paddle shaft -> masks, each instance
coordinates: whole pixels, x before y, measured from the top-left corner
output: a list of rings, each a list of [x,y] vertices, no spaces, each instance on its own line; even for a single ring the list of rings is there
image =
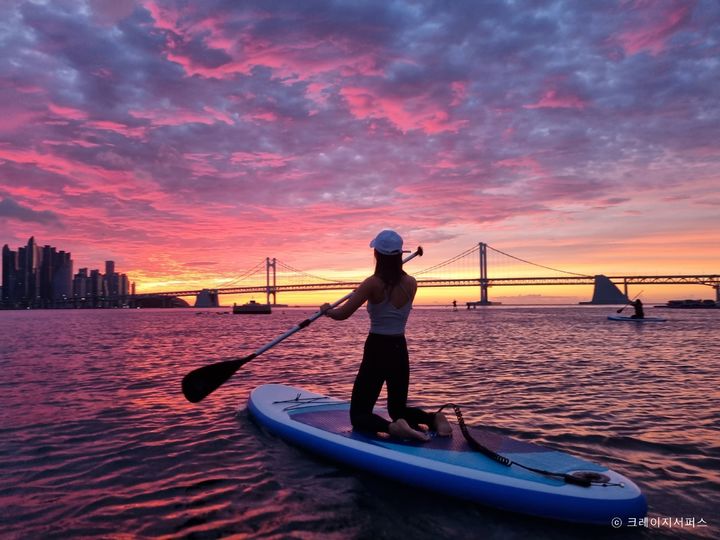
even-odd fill
[[[620,313],[628,306],[641,294],[642,294],[643,290],[642,290],[634,296],[632,300],[631,300],[623,306],[623,307],[616,311],[618,314]]]
[[[326,311],[320,310],[268,343],[246,357],[219,362],[198,368],[186,374],[182,381],[182,391],[187,400],[194,403],[201,401],[225,382],[242,366],[304,328],[323,315]],[[404,264],[417,256],[422,256],[423,250],[421,246],[416,251],[407,256],[403,261]],[[334,308],[346,301],[352,296],[354,291],[331,304],[329,308]]]

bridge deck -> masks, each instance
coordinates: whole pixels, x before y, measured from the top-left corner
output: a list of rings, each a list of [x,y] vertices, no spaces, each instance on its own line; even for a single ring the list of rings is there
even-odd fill
[[[269,288],[265,285],[211,289],[218,294],[245,294],[274,292],[278,293],[285,292],[318,291],[329,290],[351,290],[359,286],[361,282],[324,282],[320,283],[277,285]],[[623,285],[698,284],[705,285],[717,288],[720,284],[720,275],[646,275],[642,276],[607,276],[616,285]],[[570,285],[594,285],[594,276],[570,276],[566,277],[532,277],[510,278],[487,278],[486,283],[487,287],[506,286]],[[479,278],[445,279],[429,279],[418,279],[418,287],[458,287],[481,286],[483,281]],[[185,290],[139,294],[134,297],[165,296],[197,296],[203,290]]]

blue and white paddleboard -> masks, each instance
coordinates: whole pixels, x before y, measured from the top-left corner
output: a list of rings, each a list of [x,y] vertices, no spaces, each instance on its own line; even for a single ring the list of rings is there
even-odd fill
[[[607,320],[618,321],[643,322],[666,322],[667,319],[657,317],[653,317],[635,318],[628,316],[613,315],[609,315]]]
[[[604,525],[627,523],[629,518],[643,518],[648,510],[644,496],[632,481],[606,467],[548,448],[514,439],[484,429],[467,427],[473,438],[489,449],[526,466],[561,473],[583,473],[602,482],[586,487],[575,485],[514,466],[507,467],[471,448],[454,422],[452,437],[434,437],[428,442],[405,441],[353,431],[349,419],[349,403],[320,395],[298,388],[277,384],[261,385],[251,392],[248,405],[249,412],[257,422],[285,440],[333,460],[414,486],[509,511],[572,522]],[[376,413],[388,417],[384,410],[376,409]]]

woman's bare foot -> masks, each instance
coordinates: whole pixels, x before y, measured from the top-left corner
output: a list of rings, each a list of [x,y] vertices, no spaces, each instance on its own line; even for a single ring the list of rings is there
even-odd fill
[[[438,435],[444,437],[448,437],[452,435],[452,427],[445,416],[442,412],[435,413],[434,424],[434,428]]]
[[[394,437],[406,439],[413,439],[425,442],[429,441],[430,439],[429,435],[423,432],[415,430],[409,426],[406,420],[401,418],[391,423],[389,427],[389,433]]]

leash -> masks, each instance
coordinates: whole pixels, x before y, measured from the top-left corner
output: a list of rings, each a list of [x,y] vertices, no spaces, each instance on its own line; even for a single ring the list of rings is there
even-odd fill
[[[515,466],[545,476],[561,480],[567,483],[583,487],[590,487],[594,485],[605,486],[615,486],[624,487],[623,483],[610,483],[610,478],[603,474],[590,471],[580,471],[572,473],[559,473],[536,468],[524,465],[499,454],[483,445],[474,438],[468,430],[459,406],[452,403],[448,403],[440,408],[435,414],[439,413],[445,408],[450,407],[454,410],[461,433],[470,446],[472,448],[499,463],[508,467]]]

